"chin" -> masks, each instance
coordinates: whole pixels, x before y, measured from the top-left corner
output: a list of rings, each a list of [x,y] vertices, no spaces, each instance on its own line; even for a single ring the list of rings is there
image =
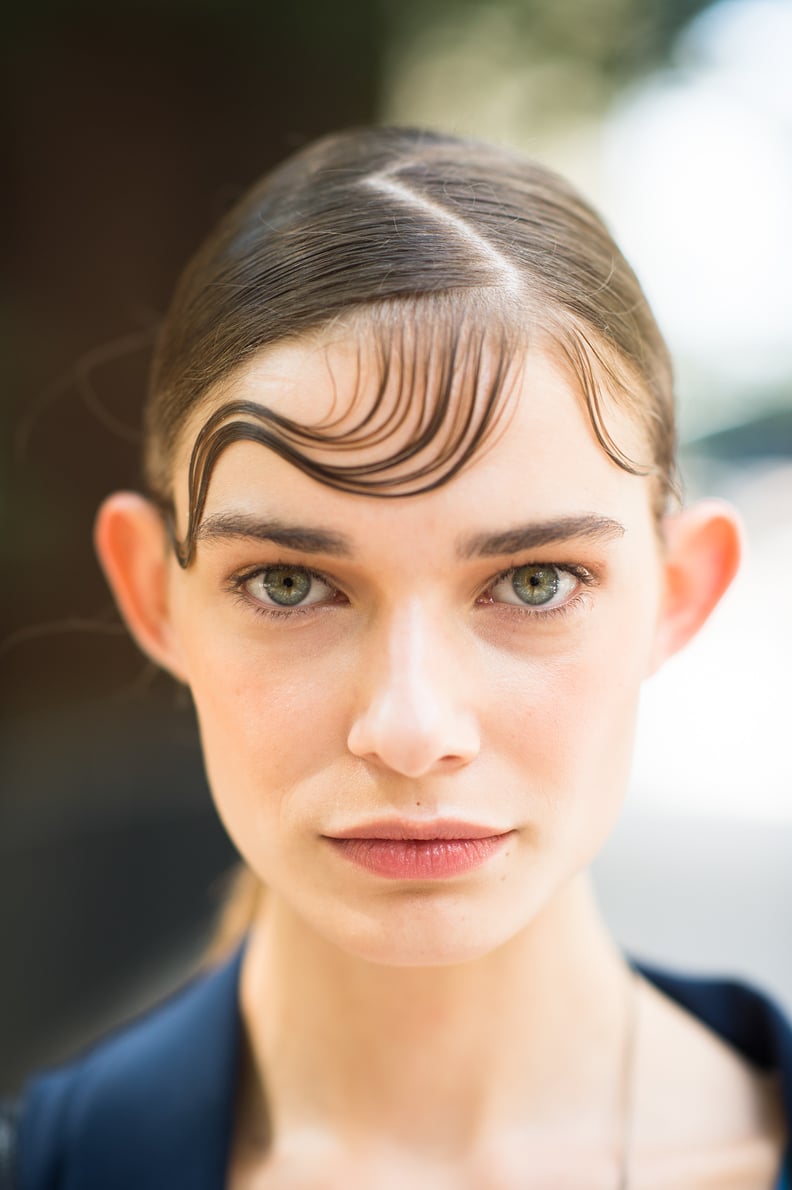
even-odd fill
[[[343,916],[333,921],[331,930],[319,928],[326,938],[344,952],[363,961],[392,967],[433,967],[450,966],[475,961],[496,951],[520,931],[524,923],[514,923],[499,913],[475,913],[458,903],[445,907],[417,905],[411,896],[404,904],[404,912],[379,915],[370,913],[349,923],[350,929],[344,929]]]
[[[440,944],[426,939],[414,938],[409,940],[376,939],[365,943],[357,939],[341,947],[352,956],[363,961],[384,966],[408,968],[425,968],[451,966],[467,963],[484,957],[499,947],[503,942],[491,943],[480,938],[472,939],[445,940]]]

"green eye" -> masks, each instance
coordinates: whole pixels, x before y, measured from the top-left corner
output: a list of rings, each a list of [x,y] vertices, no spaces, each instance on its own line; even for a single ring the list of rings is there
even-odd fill
[[[554,564],[533,564],[517,567],[501,576],[490,589],[490,596],[493,602],[509,604],[520,607],[536,609],[537,613],[555,610],[568,602],[585,579],[582,575]]]
[[[255,610],[278,615],[287,614],[290,608],[296,612],[306,610],[316,605],[335,602],[339,595],[338,590],[320,575],[302,566],[285,564],[279,564],[260,569],[247,577],[238,579],[238,588],[246,593],[258,606]]]
[[[559,588],[559,572],[555,566],[545,566],[531,565],[521,567],[515,570],[511,577],[511,583],[515,593],[522,602],[536,606],[550,602],[557,595]]]
[[[312,581],[311,575],[304,570],[297,567],[277,566],[265,570],[261,575],[259,580],[262,588],[273,602],[281,606],[294,606],[302,602],[310,592]]]

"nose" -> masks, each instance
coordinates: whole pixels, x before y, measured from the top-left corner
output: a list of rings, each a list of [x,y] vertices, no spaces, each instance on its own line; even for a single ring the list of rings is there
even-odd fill
[[[433,770],[448,771],[468,764],[481,750],[478,723],[471,707],[465,705],[461,693],[458,654],[427,610],[417,600],[393,612],[375,632],[375,644],[364,656],[368,669],[362,683],[364,694],[348,735],[348,747],[353,754],[410,778],[422,777]]]

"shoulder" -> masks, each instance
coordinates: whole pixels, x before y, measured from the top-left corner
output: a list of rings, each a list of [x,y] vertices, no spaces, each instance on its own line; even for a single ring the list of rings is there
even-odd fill
[[[239,954],[224,966],[197,977],[164,1002],[106,1038],[69,1063],[31,1078],[22,1092],[17,1161],[20,1190],[61,1190],[107,1187],[214,1187],[221,1184],[210,1172],[224,1167],[239,1039],[237,992],[239,958]]]
[[[762,988],[740,979],[689,974],[633,959],[632,966],[667,999],[677,1004],[760,1068],[792,1073],[792,1022],[784,1008]]]
[[[644,1120],[643,1148],[703,1167],[751,1170],[752,1185],[771,1185],[785,1150],[789,1161],[788,1139],[792,1132],[792,1024],[777,1002],[757,987],[740,980],[686,975],[643,964],[633,964],[645,978],[641,1007],[642,1075],[636,1083],[637,1116]]]

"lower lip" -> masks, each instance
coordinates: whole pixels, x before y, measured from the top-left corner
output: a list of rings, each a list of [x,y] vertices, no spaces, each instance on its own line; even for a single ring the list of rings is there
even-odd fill
[[[436,839],[424,840],[368,838],[328,839],[335,849],[351,862],[375,874],[392,879],[425,880],[441,879],[467,872],[481,866],[503,847],[511,832],[475,839]]]

